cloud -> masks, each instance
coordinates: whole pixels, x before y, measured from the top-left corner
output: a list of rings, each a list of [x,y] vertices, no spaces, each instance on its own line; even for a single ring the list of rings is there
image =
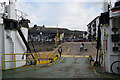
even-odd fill
[[[87,30],[87,29],[86,25],[102,12],[102,2],[100,2],[104,0],[17,0],[17,6],[16,4],[17,9],[21,10],[21,11],[26,13],[27,14],[28,14],[27,18],[31,20],[31,25],[29,26],[33,26],[34,24],[50,26],[56,26],[58,23],[59,27],[73,29],[83,30]],[[0,1],[4,1],[4,0],[0,0]],[[10,0],[5,0],[7,1],[9,1]],[[112,1],[114,0],[110,0]]]
[[[65,4],[63,5],[65,10],[66,10],[67,13],[65,14],[68,14],[60,18],[59,25],[62,26],[67,26],[67,28],[75,30],[75,29],[82,30],[87,30],[87,29],[86,25],[91,21],[97,16],[100,14],[101,10],[100,11],[101,6],[100,5],[92,6],[90,6],[94,3],[67,3],[69,4]],[[90,7],[85,7],[88,5]]]
[[[76,2],[72,3],[73,2],[61,3],[63,2],[59,3],[61,2],[54,3],[50,3],[44,2],[46,3],[38,2],[39,3],[33,2],[35,3],[31,2],[19,2],[17,6],[18,9],[22,10],[22,11],[27,13],[29,16],[27,17],[31,20],[32,24],[34,24],[43,25],[43,24],[47,26],[56,26],[58,24],[60,27],[65,28],[71,29],[73,30],[77,29],[78,30],[87,30],[87,29],[86,25],[93,19],[100,14],[101,9],[101,5],[100,4],[92,5],[95,3],[89,2],[80,3]]]
[[[16,1],[23,2],[106,2],[110,0],[18,0]],[[115,2],[115,0],[111,0],[111,2]]]
[[[44,20],[45,20],[45,15],[44,18],[42,17],[41,16],[42,13],[44,16],[44,13],[43,13],[46,9],[47,7],[43,5],[42,7],[38,6],[39,7],[35,6],[36,4],[33,5],[33,3],[30,3],[26,2],[28,3],[20,2],[18,3],[17,4],[17,9],[18,9],[26,13],[27,14],[29,15],[27,16],[31,21],[32,24],[40,24],[38,23]]]
[[[86,25],[102,12],[102,4],[104,3],[100,2],[104,0],[33,0],[35,1],[29,0],[30,1],[26,0],[16,0],[18,1],[17,6],[18,9],[28,14],[28,17],[31,21],[31,26],[35,25],[34,24],[50,26],[57,26],[58,23],[59,27],[71,29],[86,30],[87,30],[87,29]]]

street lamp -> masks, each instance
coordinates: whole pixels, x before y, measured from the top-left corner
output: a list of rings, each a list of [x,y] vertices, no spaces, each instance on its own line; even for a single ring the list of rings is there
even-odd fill
[[[41,38],[42,32],[40,32],[40,40],[41,42]]]
[[[56,37],[55,46],[57,46],[58,42],[58,40],[57,42],[59,34],[58,31],[58,23],[57,26],[57,32]]]

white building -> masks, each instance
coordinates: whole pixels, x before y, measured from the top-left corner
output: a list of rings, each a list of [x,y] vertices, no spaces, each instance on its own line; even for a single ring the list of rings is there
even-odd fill
[[[97,36],[98,27],[99,23],[99,16],[98,16],[90,22],[87,26],[88,28],[87,33],[88,31],[88,35],[87,35],[89,40],[92,41],[96,40]]]

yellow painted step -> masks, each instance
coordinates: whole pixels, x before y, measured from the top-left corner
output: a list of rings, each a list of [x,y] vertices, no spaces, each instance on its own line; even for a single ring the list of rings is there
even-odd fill
[[[94,61],[91,61],[91,65],[94,66]]]
[[[41,64],[45,64],[50,63],[50,60],[45,60],[43,61],[37,61],[37,65]]]
[[[45,64],[50,63],[50,60],[40,60],[42,61],[37,61],[37,65],[41,64]],[[54,61],[59,57],[56,57],[52,60]]]
[[[78,55],[62,55],[62,57],[90,57],[87,55],[82,56]]]

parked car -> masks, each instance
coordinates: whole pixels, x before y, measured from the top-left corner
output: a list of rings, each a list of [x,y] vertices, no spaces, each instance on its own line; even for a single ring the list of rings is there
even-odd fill
[[[72,38],[73,42],[78,42],[78,38],[73,38],[73,40]]]
[[[70,38],[66,38],[65,41],[70,42],[71,42],[71,39]]]
[[[78,41],[79,42],[84,42],[84,39],[83,38],[79,38]]]

